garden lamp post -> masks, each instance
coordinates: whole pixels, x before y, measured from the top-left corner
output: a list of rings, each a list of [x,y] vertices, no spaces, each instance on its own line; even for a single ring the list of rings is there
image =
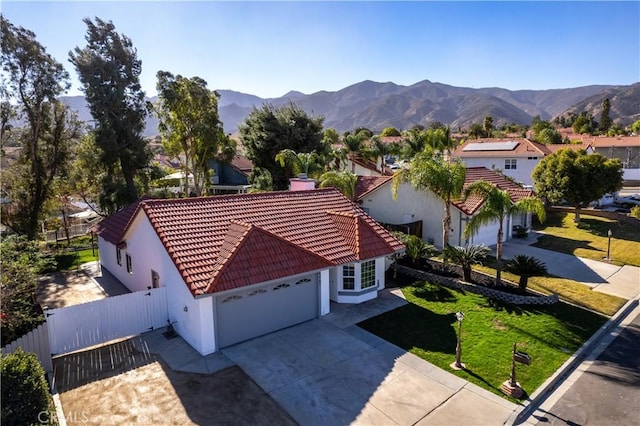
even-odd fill
[[[465,365],[461,363],[461,326],[464,319],[464,313],[459,311],[455,313],[458,324],[457,342],[456,349],[456,355],[455,362],[451,364],[451,367],[456,370],[464,369]]]
[[[610,250],[612,233],[611,229],[609,229],[607,235],[608,235],[608,239],[607,256],[607,260],[611,260],[610,255]]]

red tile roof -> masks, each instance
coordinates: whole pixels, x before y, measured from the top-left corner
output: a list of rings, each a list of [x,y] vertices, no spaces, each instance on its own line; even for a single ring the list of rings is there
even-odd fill
[[[466,169],[465,187],[474,182],[483,180],[492,184],[502,190],[506,190],[509,192],[511,199],[515,202],[524,198],[533,197],[534,195],[533,191],[523,188],[519,185],[498,172],[482,167],[471,167]],[[474,194],[469,197],[465,201],[459,200],[451,203],[467,215],[472,215],[480,208],[484,201],[484,199]]]
[[[392,180],[392,176],[358,176],[356,186],[356,195],[357,199],[361,199],[369,193],[379,187],[383,185],[387,182]]]
[[[316,190],[288,192],[273,192],[181,199],[145,200],[109,217],[97,227],[97,233],[115,245],[125,237],[128,226],[134,216],[143,210],[193,295],[216,292],[321,269],[326,267],[394,253],[404,246],[359,208],[333,188]]]
[[[583,145],[590,145],[595,148],[627,147],[640,147],[640,136],[618,136],[612,137],[599,136],[595,137],[587,137],[583,138]]]

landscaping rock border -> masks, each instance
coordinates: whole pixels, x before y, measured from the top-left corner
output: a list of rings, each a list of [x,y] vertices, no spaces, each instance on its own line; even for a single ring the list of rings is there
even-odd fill
[[[398,272],[417,279],[426,280],[450,288],[467,291],[489,297],[496,300],[517,305],[549,305],[557,303],[559,300],[558,294],[534,296],[517,295],[473,284],[451,277],[447,277],[432,273],[411,268],[401,265],[396,265]]]

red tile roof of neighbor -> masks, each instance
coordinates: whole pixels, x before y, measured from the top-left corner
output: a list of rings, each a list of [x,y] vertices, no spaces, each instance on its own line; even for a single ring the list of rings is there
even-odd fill
[[[354,204],[333,188],[315,190],[288,192],[274,192],[180,199],[150,199],[139,202],[107,218],[95,228],[97,233],[113,244],[118,244],[125,236],[133,217],[141,210],[145,213],[193,295],[217,292],[321,269],[327,267],[391,254],[403,248],[402,244]]]
[[[358,200],[362,198],[369,193],[392,179],[392,176],[358,176],[356,186],[356,196]]]
[[[492,184],[502,190],[508,191],[511,199],[515,202],[525,198],[534,196],[533,191],[524,188],[496,171],[488,169],[484,167],[470,167],[466,169],[465,188],[474,182],[483,180]],[[484,199],[474,194],[468,197],[466,201],[459,200],[452,203],[454,205],[465,214],[472,215],[482,206]]]
[[[231,165],[237,170],[243,174],[248,176],[253,169],[253,163],[247,158],[243,156],[239,155],[235,155],[231,161]]]
[[[640,147],[640,136],[622,136],[610,137],[599,136],[595,137],[583,137],[583,143],[585,146],[590,145],[595,148],[626,147]]]

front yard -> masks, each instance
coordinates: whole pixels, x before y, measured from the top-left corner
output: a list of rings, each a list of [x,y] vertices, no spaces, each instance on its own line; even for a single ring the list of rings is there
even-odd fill
[[[530,366],[517,365],[517,378],[526,393],[531,394],[549,377],[590,337],[606,322],[607,317],[563,303],[547,306],[517,306],[496,302],[483,296],[450,289],[422,281],[416,281],[398,276],[408,284],[402,291],[410,304],[362,322],[359,326],[438,366],[501,396],[500,385],[509,378],[513,343],[518,343],[518,349],[528,353],[533,358]],[[466,364],[466,370],[455,371],[449,367],[455,358],[457,321],[455,314],[458,310],[464,312],[465,316],[462,326],[462,362]]]
[[[544,233],[533,246],[600,261],[607,255],[608,237],[608,230],[612,231],[610,254],[613,263],[621,265],[625,264],[629,265],[640,266],[640,225],[594,216],[581,215],[581,221],[579,226],[573,222],[574,214],[563,212],[549,212],[546,223],[535,228]]]

